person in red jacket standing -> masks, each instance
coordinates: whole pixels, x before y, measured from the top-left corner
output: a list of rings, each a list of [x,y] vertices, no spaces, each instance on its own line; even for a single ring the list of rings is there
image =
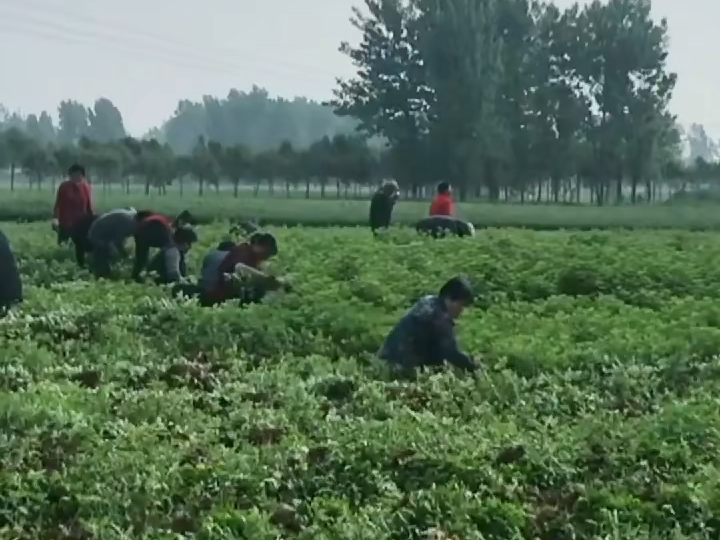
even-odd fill
[[[93,215],[92,189],[87,181],[84,167],[78,164],[73,164],[68,171],[68,180],[62,182],[57,191],[54,212],[59,245],[70,239],[73,235],[73,229],[81,222],[89,216]]]
[[[446,182],[441,182],[438,186],[437,191],[437,195],[432,202],[429,215],[432,216],[447,216],[454,217],[455,213],[455,204],[452,198],[451,185]]]

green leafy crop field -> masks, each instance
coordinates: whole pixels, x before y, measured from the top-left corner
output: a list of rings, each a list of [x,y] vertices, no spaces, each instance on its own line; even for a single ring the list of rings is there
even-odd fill
[[[119,282],[96,282],[74,267],[68,249],[56,248],[47,223],[3,225],[20,258],[28,299],[23,307],[0,324],[0,539],[270,539],[281,538],[381,540],[436,539],[716,539],[720,533],[720,238],[716,234],[681,232],[540,232],[487,229],[471,240],[420,241],[413,232],[401,229],[376,242],[364,228],[276,229],[281,252],[273,267],[289,276],[295,292],[243,310],[235,306],[207,309],[174,300],[162,288]],[[486,372],[476,380],[451,372],[423,376],[415,383],[388,381],[372,359],[384,335],[415,298],[436,291],[446,278],[460,272],[468,274],[481,292],[481,301],[459,322],[459,338],[467,350],[485,358]],[[201,245],[190,255],[194,268],[227,227],[222,223],[200,227]]]

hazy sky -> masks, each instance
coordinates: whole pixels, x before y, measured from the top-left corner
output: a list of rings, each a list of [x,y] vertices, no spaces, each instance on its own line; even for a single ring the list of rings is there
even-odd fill
[[[54,113],[61,99],[72,98],[90,105],[97,97],[108,97],[120,108],[129,131],[138,136],[170,116],[181,98],[198,99],[207,94],[225,96],[231,87],[248,91],[253,84],[266,87],[272,94],[287,97],[302,95],[321,100],[330,97],[335,77],[352,75],[352,65],[337,49],[341,40],[357,40],[357,34],[348,21],[351,7],[362,0],[154,0],[0,0],[0,104],[25,114],[45,109]],[[671,41],[670,67],[680,75],[672,107],[683,123],[702,122],[714,136],[720,136],[720,109],[711,106],[711,93],[719,86],[720,74],[715,62],[716,21],[720,6],[708,0],[654,0],[655,14],[669,19]],[[571,4],[571,0],[557,1],[562,8]]]

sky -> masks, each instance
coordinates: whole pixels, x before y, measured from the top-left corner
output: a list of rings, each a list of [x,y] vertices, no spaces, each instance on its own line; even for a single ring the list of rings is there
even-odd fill
[[[361,0],[122,0],[0,0],[0,103],[10,110],[27,114],[47,110],[55,113],[60,100],[71,98],[90,105],[99,97],[109,97],[122,112],[129,133],[140,136],[172,115],[180,99],[199,100],[203,95],[226,96],[230,88],[249,91],[253,84],[266,88],[271,94],[286,97],[304,96],[321,101],[330,97],[336,76],[349,77],[355,71],[347,58],[337,50],[343,39],[355,43],[360,37],[349,21],[352,6],[361,4]],[[715,64],[715,23],[720,13],[720,4],[706,0],[654,0],[653,9],[656,17],[667,17],[670,30],[670,67],[679,78],[671,108],[683,124],[702,123],[714,137],[720,137],[720,107],[711,107],[711,93],[720,86],[720,73]],[[569,7],[571,0],[557,0],[559,7]]]

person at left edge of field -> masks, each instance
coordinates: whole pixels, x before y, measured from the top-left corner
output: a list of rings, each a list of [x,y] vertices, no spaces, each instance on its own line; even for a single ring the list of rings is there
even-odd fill
[[[0,317],[5,316],[11,307],[23,301],[23,291],[22,282],[16,258],[9,241],[6,235],[0,230]]]
[[[73,164],[68,170],[68,179],[62,182],[58,188],[54,208],[55,222],[53,228],[57,231],[58,245],[62,244],[71,238],[74,226],[85,217],[93,214],[92,188],[87,181],[84,167],[78,164]]]
[[[373,196],[371,200],[369,221],[372,234],[377,237],[379,229],[388,229],[390,225],[394,207],[399,197],[399,186],[395,180],[384,181],[380,187]]]
[[[156,274],[156,284],[162,285],[171,284],[181,284],[182,279],[186,277],[187,273],[185,258],[187,253],[191,250],[192,246],[198,239],[197,235],[193,229],[184,226],[176,228],[173,233],[171,242],[162,247],[150,262],[147,268],[148,271]]]
[[[173,220],[167,216],[153,211],[143,210],[136,213],[137,228],[134,235],[135,243],[135,259],[132,274],[133,279],[140,282],[142,272],[147,266],[151,248],[161,249],[173,242],[173,230],[197,223],[195,219],[186,209]]]

